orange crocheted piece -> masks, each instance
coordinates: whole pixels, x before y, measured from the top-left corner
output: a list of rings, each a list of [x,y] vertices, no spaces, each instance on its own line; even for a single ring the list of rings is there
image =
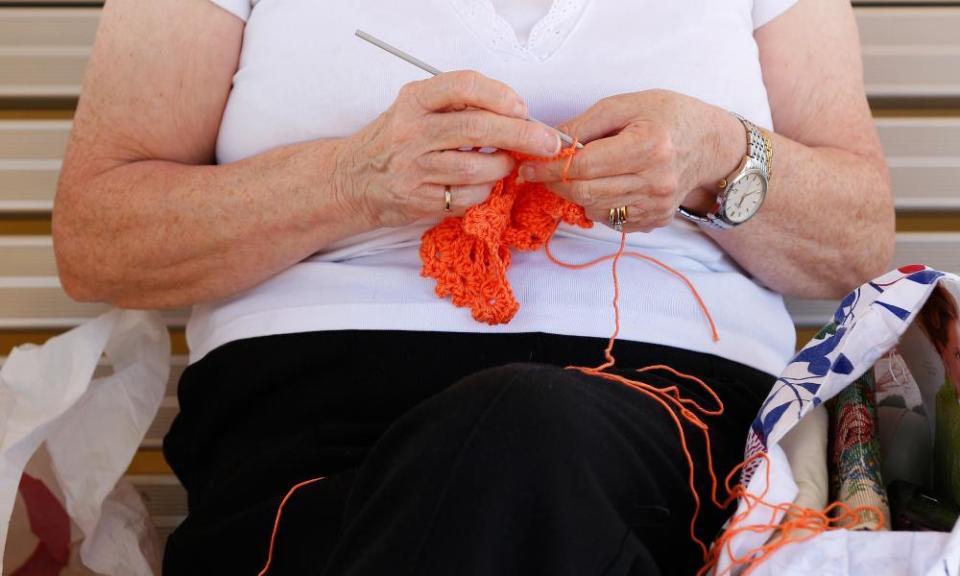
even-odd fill
[[[518,182],[517,166],[512,173],[495,185],[486,201],[468,209],[463,217],[448,217],[423,235],[420,254],[423,265],[421,275],[436,280],[435,293],[442,298],[450,297],[453,304],[459,307],[469,307],[475,320],[491,324],[508,323],[520,309],[506,275],[511,263],[511,250],[535,251],[543,247],[555,231],[560,221],[586,228],[592,227],[592,222],[586,218],[583,208],[556,195],[541,183]],[[512,153],[518,166],[525,160],[552,160]],[[576,147],[568,147],[555,158],[572,157]]]

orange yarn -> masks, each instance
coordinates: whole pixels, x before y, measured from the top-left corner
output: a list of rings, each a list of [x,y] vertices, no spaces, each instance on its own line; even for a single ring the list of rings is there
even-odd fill
[[[701,296],[690,280],[683,274],[657,259],[637,252],[621,250],[614,254],[599,257],[584,263],[576,264],[565,263],[557,259],[552,253],[548,239],[544,246],[547,257],[556,264],[562,267],[575,270],[591,267],[601,262],[619,257],[629,257],[649,262],[663,269],[676,277],[683,282],[694,297],[709,325],[713,342],[719,341],[719,335],[712,317]],[[614,338],[619,331],[619,315],[615,313],[616,327]],[[614,279],[615,289],[618,289],[618,280],[615,274]],[[616,313],[617,302],[615,297],[614,305]],[[625,241],[625,234],[623,240]]]
[[[718,481],[713,464],[709,428],[702,418],[722,416],[724,409],[722,401],[704,381],[665,365],[653,365],[637,369],[638,373],[662,370],[699,384],[717,405],[711,408],[682,397],[677,386],[658,387],[604,371],[615,365],[613,348],[620,329],[618,264],[626,256],[651,262],[680,279],[689,289],[708,322],[713,341],[720,339],[712,316],[693,284],[684,275],[656,259],[639,253],[625,251],[626,234],[622,233],[617,253],[580,264],[560,262],[550,251],[549,241],[560,221],[588,228],[592,226],[581,207],[557,196],[540,183],[518,183],[516,167],[509,176],[496,184],[488,200],[467,210],[463,217],[449,217],[423,235],[420,253],[423,264],[421,275],[437,280],[436,292],[439,297],[450,297],[455,306],[470,308],[474,319],[490,324],[508,323],[520,309],[505,274],[511,263],[511,249],[531,251],[544,247],[547,257],[556,264],[569,269],[582,269],[612,259],[614,330],[604,350],[604,362],[596,367],[570,366],[566,368],[625,385],[647,396],[662,406],[674,421],[688,468],[688,485],[695,505],[689,526],[690,537],[701,549],[705,564],[697,573],[701,576],[716,568],[722,553],[726,552],[733,560],[723,575],[744,564],[747,575],[773,553],[792,542],[801,542],[829,530],[841,528],[852,520],[860,522],[867,511],[883,525],[883,513],[875,507],[852,508],[837,501],[823,510],[804,509],[791,503],[776,505],[764,502],[770,478],[769,459],[765,453],[759,453],[736,466],[726,477],[724,487],[728,495],[724,502],[718,499]],[[747,502],[746,510],[732,517],[727,528],[709,547],[696,536],[695,528],[702,501],[695,487],[696,466],[687,444],[683,420],[703,433],[707,457],[707,470],[711,483],[710,502],[723,510],[740,498]],[[765,489],[760,495],[749,494],[743,484],[731,485],[732,479],[755,460],[767,460]],[[778,531],[767,543],[739,557],[732,557],[732,539],[743,532],[765,533],[769,530]],[[270,541],[267,561],[259,576],[266,575],[272,561],[275,541],[284,505],[297,489],[324,479],[320,477],[294,485],[280,503]],[[759,507],[770,509],[770,521],[758,524],[744,524],[747,517]],[[573,146],[562,151],[556,158],[568,158],[564,172],[564,182],[577,147]],[[513,153],[518,164],[534,157]],[[772,522],[778,512],[786,514],[780,523]]]
[[[620,328],[618,263],[625,253],[626,234],[624,232],[617,252],[609,257],[600,258],[582,265],[565,264],[550,256],[556,263],[569,268],[578,268],[592,265],[611,258],[614,293],[612,305],[614,312],[615,328],[604,351],[605,362],[597,367],[567,367],[593,376],[620,383],[646,395],[665,408],[675,424],[688,469],[688,487],[694,501],[694,510],[689,523],[689,536],[700,547],[705,564],[696,575],[702,576],[717,568],[722,553],[726,552],[731,558],[731,563],[723,573],[715,576],[724,576],[744,564],[742,575],[747,575],[771,555],[788,544],[808,540],[826,531],[843,528],[852,521],[860,522],[867,518],[877,518],[878,529],[884,525],[883,514],[878,508],[865,506],[853,508],[843,502],[836,502],[821,510],[803,508],[791,503],[776,505],[763,501],[769,487],[770,471],[768,455],[762,452],[737,465],[727,476],[724,485],[728,496],[722,503],[718,498],[718,482],[713,463],[709,427],[700,417],[718,417],[724,413],[723,403],[712,389],[700,379],[665,365],[653,365],[637,369],[639,373],[662,370],[697,383],[710,395],[717,407],[712,409],[700,405],[693,400],[682,398],[676,385],[662,388],[603,371],[616,365],[612,350]],[[695,529],[701,506],[701,499],[695,488],[695,463],[688,447],[681,418],[702,431],[707,458],[707,470],[711,483],[710,501],[722,511],[741,498],[748,503],[746,509],[732,517],[726,530],[708,547],[696,536]],[[764,490],[759,496],[751,494],[742,483],[732,486],[732,479],[755,460],[762,458],[768,462]],[[738,557],[732,557],[732,539],[744,532],[762,533],[775,529],[775,535],[764,544]],[[688,285],[707,316],[715,341],[717,337],[713,320],[692,284],[682,274],[651,258],[637,254],[641,258],[650,260],[678,276]],[[766,523],[745,524],[745,519],[759,507],[770,509],[770,518]],[[776,512],[785,512],[784,520],[774,523]]]
[[[324,477],[318,477],[316,478],[307,480],[299,483],[290,488],[280,503],[276,515],[275,520],[270,539],[266,564],[258,574],[258,576],[265,576],[271,566],[274,553],[275,542],[278,531],[283,510],[288,501],[296,491],[303,487],[317,482],[326,478]]]
[[[615,359],[612,352],[620,327],[619,299],[620,293],[618,270],[619,261],[625,255],[626,233],[622,233],[619,248],[612,258],[612,276],[614,291],[612,305],[614,312],[615,328],[604,351],[605,362],[596,367],[569,366],[568,368],[593,376],[620,383],[646,395],[665,408],[676,426],[683,454],[688,466],[688,486],[694,501],[694,511],[689,522],[689,533],[691,538],[701,549],[705,562],[708,557],[708,549],[705,543],[696,536],[695,527],[701,504],[700,497],[695,488],[695,463],[687,444],[685,431],[680,417],[701,430],[704,436],[707,458],[707,469],[711,479],[711,498],[713,503],[722,508],[726,506],[717,499],[717,480],[713,465],[709,428],[697,414],[704,416],[721,416],[724,411],[723,403],[713,390],[699,378],[685,374],[667,365],[653,365],[637,369],[638,374],[656,370],[664,370],[700,385],[716,404],[716,409],[705,408],[693,400],[681,398],[678,386],[659,388],[641,381],[606,372],[605,369],[615,366]],[[683,275],[654,260],[658,264],[682,277],[693,291],[708,317],[714,338],[716,333],[712,319],[692,285]],[[554,260],[559,264],[569,267],[578,267]],[[604,260],[599,259],[586,265]]]
[[[467,210],[463,217],[449,217],[423,235],[421,244],[422,276],[437,280],[435,291],[441,299],[449,296],[456,307],[469,307],[474,320],[491,324],[508,323],[520,308],[505,274],[511,265],[511,250],[535,251],[543,247],[548,258],[560,266],[572,269],[588,268],[615,256],[609,255],[581,264],[567,264],[560,261],[550,251],[549,243],[560,221],[586,228],[594,224],[586,218],[583,208],[556,195],[542,183],[517,182],[517,169],[522,161],[567,158],[564,174],[564,182],[577,147],[572,146],[562,150],[555,158],[542,158],[513,153],[516,165],[512,173],[495,185],[486,201]],[[713,341],[719,338],[713,319],[697,290],[684,275],[655,258],[635,252],[620,251],[621,255],[651,262],[683,281],[694,297],[709,324]]]
[[[456,307],[469,307],[475,320],[489,324],[508,323],[520,308],[505,274],[511,265],[511,249],[533,251],[543,246],[552,235],[560,221],[586,228],[592,227],[592,222],[586,218],[583,208],[556,195],[541,183],[517,182],[517,166],[511,174],[496,184],[485,202],[468,209],[463,217],[449,217],[423,235],[420,254],[423,265],[421,275],[436,279],[436,293],[440,298],[450,297]],[[576,147],[562,150],[557,158],[567,157],[572,159]],[[517,165],[534,157],[513,153]]]
[[[763,499],[769,489],[770,477],[769,458],[766,453],[760,452],[733,468],[725,480],[725,487],[729,496],[725,506],[742,497],[747,503],[746,509],[730,519],[727,529],[716,539],[710,549],[704,566],[697,572],[697,576],[704,576],[717,567],[721,554],[727,553],[731,560],[730,565],[722,572],[713,576],[724,576],[743,566],[742,576],[747,576],[775,552],[790,544],[806,541],[825,532],[843,528],[851,522],[861,523],[872,517],[876,522],[875,531],[884,527],[884,514],[879,508],[871,506],[852,507],[842,502],[833,502],[822,510],[804,508],[791,503],[775,505],[767,503]],[[766,460],[764,489],[759,496],[748,492],[743,484],[731,485],[732,478],[757,459]],[[731,542],[738,535],[746,532],[763,533],[772,529],[777,531],[766,543],[738,557],[733,556]],[[760,507],[769,509],[771,520],[754,524],[745,524],[746,518]],[[783,520],[778,523],[772,522],[777,513],[784,513]]]

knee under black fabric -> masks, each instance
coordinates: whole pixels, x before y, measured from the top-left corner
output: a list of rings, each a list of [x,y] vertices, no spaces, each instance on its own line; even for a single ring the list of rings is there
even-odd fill
[[[277,505],[289,486],[313,476],[329,477],[297,492],[284,509],[271,574],[683,574],[695,569],[701,560],[687,533],[692,504],[675,426],[661,406],[622,385],[561,368],[569,364],[596,365],[605,340],[540,334],[494,335],[351,331],[266,337],[229,344],[187,369],[180,385],[181,412],[165,442],[165,454],[189,492],[190,516],[170,538],[165,557],[165,574],[258,572],[265,561]],[[775,378],[720,358],[661,346],[617,342],[618,365],[627,368],[662,362],[705,379],[724,401],[727,413],[710,421],[717,472],[721,474],[740,461],[747,427]],[[725,516],[708,505],[703,506],[697,536],[709,541]],[[652,385],[683,385],[685,396],[710,401],[684,382],[660,373],[643,375]],[[706,461],[698,434],[687,434],[696,460]],[[705,474],[700,474],[699,492],[708,494]]]

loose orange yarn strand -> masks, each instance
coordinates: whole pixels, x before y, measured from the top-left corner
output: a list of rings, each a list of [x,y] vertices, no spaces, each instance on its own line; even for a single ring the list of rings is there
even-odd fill
[[[301,488],[319,481],[325,479],[325,477],[318,477],[304,481],[292,486],[281,501],[278,507],[273,528],[270,539],[266,563],[263,568],[258,574],[258,576],[265,576],[270,568],[272,561],[274,552],[275,542],[279,527],[282,513],[285,505],[295,492]]]
[[[659,260],[653,257],[632,251],[622,251],[618,255],[642,260],[652,263],[681,280],[692,294],[710,326],[711,337],[714,342],[719,341],[719,335],[713,318],[697,289],[685,275]],[[560,261],[552,252],[550,245],[551,236],[544,245],[545,253],[549,260],[562,267],[575,270],[588,268],[605,261],[615,258],[617,253],[599,257],[584,263],[573,264]]]
[[[738,566],[748,564],[741,574],[748,575],[774,553],[788,544],[806,541],[824,532],[840,528],[852,522],[861,523],[869,512],[876,520],[876,530],[884,525],[883,514],[877,507],[864,506],[853,508],[842,502],[834,502],[822,510],[804,508],[791,503],[775,505],[764,502],[770,481],[769,456],[761,451],[735,467],[728,475],[725,481],[725,487],[730,495],[727,505],[740,498],[748,502],[747,509],[731,518],[728,529],[713,543],[707,563],[698,571],[697,576],[703,576],[717,566],[722,550],[732,559],[729,567],[717,576],[726,576]],[[759,496],[748,493],[743,483],[731,487],[731,479],[757,458],[766,461],[764,489]],[[746,532],[763,533],[773,529],[787,536],[773,539],[739,557],[733,555],[731,543],[736,536]],[[771,511],[771,521],[765,523],[742,525],[746,518],[760,506],[765,507]],[[772,522],[778,512],[785,514],[785,519],[780,523]],[[807,532],[801,536],[795,536],[799,530]]]
[[[620,316],[619,305],[620,287],[618,273],[618,265],[624,253],[627,233],[621,233],[621,240],[618,250],[613,256],[611,269],[614,288],[612,305],[614,312],[614,330],[604,351],[605,362],[597,367],[587,367],[569,366],[568,369],[578,370],[585,374],[621,383],[644,394],[664,407],[676,426],[684,457],[688,465],[688,486],[694,501],[694,512],[691,518],[689,528],[691,539],[700,547],[705,561],[708,556],[708,546],[696,536],[695,527],[701,505],[700,497],[695,488],[695,466],[693,458],[686,441],[686,435],[681,421],[671,406],[672,403],[684,418],[703,432],[708,461],[708,470],[712,481],[711,496],[714,503],[719,505],[717,498],[717,479],[713,470],[712,453],[708,426],[693,412],[687,408],[688,403],[705,415],[718,416],[723,413],[723,405],[718,396],[701,380],[691,375],[684,374],[672,368],[661,365],[650,366],[637,370],[641,373],[658,369],[666,369],[674,374],[699,383],[713,397],[718,407],[713,411],[705,409],[692,400],[681,398],[677,386],[671,386],[661,389],[641,381],[630,379],[603,371],[615,365],[615,358],[612,351],[620,329]]]

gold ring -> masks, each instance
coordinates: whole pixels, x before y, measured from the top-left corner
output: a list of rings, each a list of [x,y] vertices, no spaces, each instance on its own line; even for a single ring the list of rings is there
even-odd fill
[[[444,212],[452,212],[451,204],[452,206],[452,193],[450,185],[446,185],[444,191]]]
[[[623,226],[626,222],[628,217],[628,210],[626,206],[619,207],[610,209],[609,214],[609,219],[610,225],[616,232],[622,232]]]

